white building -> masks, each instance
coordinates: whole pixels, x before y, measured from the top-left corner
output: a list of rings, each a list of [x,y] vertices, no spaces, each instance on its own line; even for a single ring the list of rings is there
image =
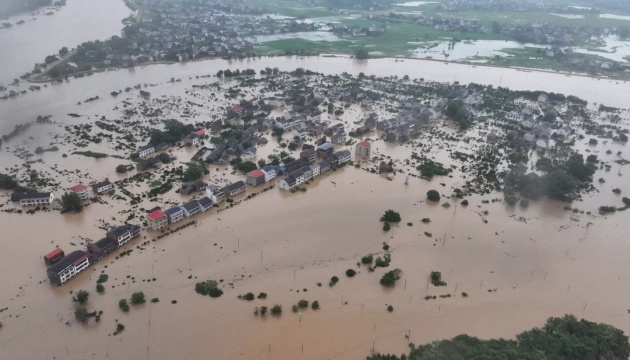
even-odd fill
[[[31,206],[46,205],[50,205],[54,199],[54,195],[51,191],[47,193],[27,193],[19,195],[19,201],[21,206]]]

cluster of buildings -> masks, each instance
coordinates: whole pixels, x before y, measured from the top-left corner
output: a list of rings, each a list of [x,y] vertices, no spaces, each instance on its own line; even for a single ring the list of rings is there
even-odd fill
[[[193,184],[194,191],[205,190],[206,194],[199,199],[193,199],[181,205],[175,206],[164,210],[157,208],[147,214],[147,222],[150,229],[157,231],[162,230],[185,219],[207,211],[215,205],[240,194],[246,192],[246,185],[244,181],[238,181],[221,188],[212,185],[208,185],[202,182]]]
[[[98,67],[109,67],[114,66],[127,67],[148,62],[165,61],[186,61],[203,57],[228,56],[251,50],[256,42],[255,36],[318,30],[319,24],[312,22],[301,22],[275,19],[271,17],[259,16],[265,13],[265,7],[227,1],[203,1],[176,3],[163,0],[137,0],[137,5],[147,10],[132,20],[123,30],[122,37],[100,43],[96,49],[92,46],[86,48],[79,46],[76,58],[77,65],[89,64]]]
[[[15,192],[11,194],[11,201],[15,202],[19,202],[21,206],[44,206],[51,205],[56,197],[53,192]],[[69,188],[69,191],[78,195],[80,199],[85,200],[89,198],[91,194],[98,195],[114,191],[114,186],[108,179],[88,186],[82,184],[78,184]]]
[[[76,250],[66,255],[60,248],[56,249],[44,256],[45,265],[49,266],[46,272],[51,283],[59,285],[63,284],[91,265],[119,248],[140,234],[140,227],[128,224],[117,227],[107,232],[104,238],[88,245],[86,250]]]
[[[309,181],[322,174],[340,167],[351,161],[351,154],[349,150],[344,150],[332,153],[333,146],[329,143],[324,143],[317,148],[317,152],[313,149],[303,151],[300,155],[300,159],[294,161],[286,165],[284,170],[288,176],[278,182],[278,187],[284,190],[291,191],[296,189],[301,185]],[[316,157],[324,157],[319,163],[315,162]]]

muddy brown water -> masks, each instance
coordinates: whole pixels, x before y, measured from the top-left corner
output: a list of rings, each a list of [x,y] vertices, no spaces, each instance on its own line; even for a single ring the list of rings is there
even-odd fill
[[[594,321],[606,322],[630,332],[627,309],[630,292],[630,265],[626,259],[630,246],[625,235],[630,229],[624,212],[604,217],[597,215],[598,206],[621,203],[611,188],[628,189],[623,169],[614,164],[610,172],[600,170],[594,177],[607,179],[605,184],[594,184],[599,191],[572,205],[593,215],[563,211],[564,204],[540,200],[526,208],[508,208],[502,203],[481,203],[482,199],[500,198],[500,194],[470,197],[468,208],[451,199],[451,208],[425,202],[426,191],[434,188],[445,194],[461,184],[460,175],[425,181],[399,173],[391,180],[349,166],[311,182],[306,193],[291,194],[274,189],[227,210],[202,214],[195,225],[138,249],[142,242],[156,237],[147,233],[124,248],[134,252],[117,260],[113,254],[59,288],[47,284],[42,256],[59,244],[67,253],[80,246],[82,236],[97,240],[105,233],[98,228],[100,218],[116,224],[123,221],[120,202],[90,205],[81,215],[63,215],[53,212],[24,215],[1,213],[0,308],[9,307],[0,314],[0,358],[17,359],[138,359],[208,358],[225,359],[361,359],[372,350],[401,354],[408,348],[405,336],[411,329],[411,342],[424,343],[465,333],[481,337],[511,337],[523,330],[542,325],[547,317],[569,313]],[[112,107],[119,101],[109,97],[109,92],[140,83],[163,83],[149,90],[155,96],[181,93],[192,85],[209,81],[194,76],[215,73],[218,69],[280,67],[283,71],[303,67],[320,72],[409,76],[428,80],[474,82],[524,89],[560,92],[611,106],[624,106],[630,90],[623,82],[562,75],[424,61],[386,59],[361,61],[345,58],[292,58],[234,61],[217,60],[171,65],[158,65],[106,72],[60,84],[51,84],[39,92],[0,103],[2,134],[38,115],[50,115],[62,125],[92,121],[103,115],[115,117]],[[61,158],[61,152],[41,154],[44,163],[33,165],[41,170],[58,163],[60,168],[89,170],[90,178],[116,177],[113,171],[119,159]],[[100,324],[78,325],[74,320],[70,291],[90,290],[89,309],[104,311]],[[9,143],[20,143],[29,148],[46,143],[59,125],[35,126]],[[356,265],[363,255],[382,253],[383,241],[391,246],[392,266],[372,272]],[[628,158],[627,146],[606,141],[592,148],[584,140],[579,149],[593,151],[610,163],[619,151]],[[194,293],[194,283],[208,279],[223,280],[224,295],[216,300]],[[122,313],[116,304],[136,291],[144,291],[148,300],[157,296],[160,301],[132,307],[130,313]],[[373,151],[401,160],[411,156],[412,147],[375,143]],[[387,208],[401,212],[403,222],[385,234],[378,219]],[[403,278],[390,290],[378,284],[383,273],[396,267],[403,270]],[[321,310],[303,309],[301,318],[290,309],[301,299],[320,301]],[[281,317],[254,315],[254,307],[283,305]],[[0,154],[2,168],[21,165],[23,161],[4,150]],[[442,272],[446,287],[427,285],[428,274],[433,270]],[[110,275],[103,296],[95,292],[95,282],[101,271]],[[240,301],[237,294],[267,292],[267,300]],[[81,180],[70,175],[60,181],[65,187]],[[117,321],[125,325],[124,333],[112,337]],[[77,102],[96,95],[103,99],[77,106]],[[431,155],[446,161],[445,150],[435,150]],[[344,274],[351,267],[360,273],[350,280]],[[261,150],[262,157],[274,151],[272,142]],[[334,287],[326,286],[332,275],[341,279]],[[67,117],[72,112],[89,115],[89,119]],[[423,299],[427,296],[452,294],[452,298]],[[182,197],[168,194],[165,199],[182,202]],[[191,156],[191,150],[178,150],[178,156]],[[183,79],[181,83],[165,84],[172,77]],[[90,150],[107,152],[105,145]],[[430,224],[419,222],[428,216]]]

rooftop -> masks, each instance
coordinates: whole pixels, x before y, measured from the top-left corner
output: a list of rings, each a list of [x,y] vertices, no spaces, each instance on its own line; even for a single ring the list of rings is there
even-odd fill
[[[263,171],[256,169],[258,170],[253,170],[248,173],[247,175],[251,176],[255,178],[265,177],[265,173]]]
[[[369,146],[371,145],[370,142],[366,141],[361,141],[363,142],[360,142],[356,145],[361,146]]]
[[[79,261],[83,260],[83,258],[88,256],[88,253],[84,251],[79,250],[71,253],[67,255],[63,258],[56,264],[49,268],[48,272],[58,273],[62,272],[62,271]]]
[[[51,259],[61,253],[63,253],[63,250],[60,248],[56,248],[56,249],[52,251],[43,257],[46,259]]]
[[[156,220],[160,218],[165,217],[166,215],[163,211],[159,210],[156,210],[146,215],[151,219]]]
[[[171,208],[170,208],[164,211],[167,215],[173,215],[183,210],[178,206],[176,206]]]
[[[327,142],[323,144],[318,147],[319,150],[328,150],[334,147],[332,143]]]
[[[87,189],[87,186],[86,186],[82,184],[78,184],[78,185],[73,186],[69,189],[74,192],[78,192],[83,191]]]
[[[239,181],[234,183],[233,183],[225,187],[229,190],[229,191],[237,189],[245,186],[245,184],[243,181]]]

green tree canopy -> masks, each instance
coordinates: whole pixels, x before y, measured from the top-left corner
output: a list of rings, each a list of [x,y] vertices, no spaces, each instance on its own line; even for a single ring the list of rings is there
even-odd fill
[[[83,209],[83,202],[79,195],[73,192],[65,193],[62,197],[62,212],[73,212],[80,213]]]
[[[201,179],[204,176],[205,170],[204,166],[196,162],[189,162],[183,174],[183,181],[193,181]]]

